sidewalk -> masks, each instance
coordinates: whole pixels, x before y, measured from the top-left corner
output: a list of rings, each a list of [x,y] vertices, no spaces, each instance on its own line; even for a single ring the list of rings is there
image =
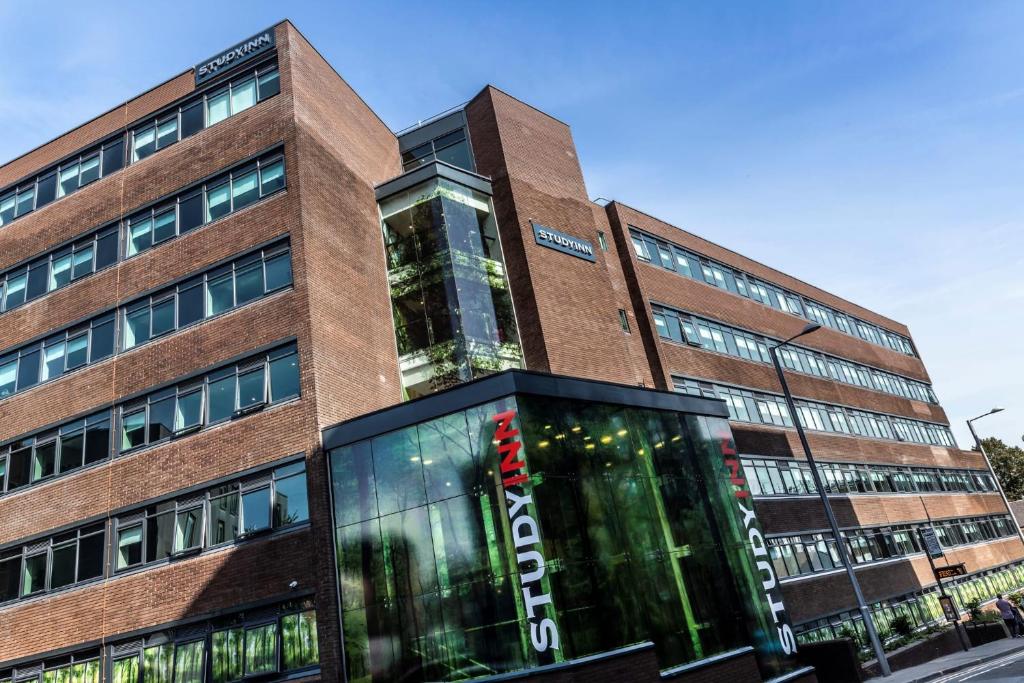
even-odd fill
[[[1019,651],[1024,651],[1024,639],[1013,639],[1007,638],[971,648],[968,652],[960,651],[917,666],[897,671],[887,678],[879,677],[868,679],[873,683],[922,683],[933,680],[941,676],[946,675]]]

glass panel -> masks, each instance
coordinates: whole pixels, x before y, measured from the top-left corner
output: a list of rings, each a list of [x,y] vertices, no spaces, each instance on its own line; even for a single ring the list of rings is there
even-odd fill
[[[208,97],[207,102],[207,117],[206,115],[207,126],[213,125],[225,119],[230,115],[229,108],[229,94],[226,90]]]
[[[157,128],[157,144],[160,149],[176,142],[178,138],[177,131],[177,115],[160,123]]]
[[[153,125],[146,128],[135,132],[133,138],[133,162],[136,162],[147,157],[156,151],[156,133]]]
[[[47,345],[44,351],[44,361],[42,371],[41,382],[59,376],[64,372],[65,366],[65,354],[66,346],[64,342],[60,342],[53,344]]]
[[[112,683],[139,683],[139,657],[136,655],[130,657],[117,660],[114,661],[112,667]]]
[[[152,244],[152,221],[149,217],[138,221],[132,221],[130,224],[127,255],[131,256],[144,250],[149,248]]]
[[[227,378],[210,382],[209,387],[209,422],[214,422],[231,417],[235,409],[236,376],[232,376]]]
[[[214,280],[209,281],[207,285],[206,316],[213,316],[228,310],[234,306],[234,286],[231,272]]]
[[[178,644],[175,653],[175,683],[203,683],[204,675],[204,658],[205,644],[202,640],[184,644]]]
[[[142,542],[143,530],[142,525],[119,530],[118,535],[116,569],[120,570],[140,563],[142,560]]]
[[[176,398],[172,396],[151,402],[149,412],[149,434],[148,443],[152,444],[170,437],[173,432],[173,427]]]
[[[0,398],[14,393],[16,387],[17,371],[18,364],[16,360],[0,366]]]
[[[174,425],[174,431],[181,431],[200,424],[202,415],[202,390],[197,390],[178,396],[176,406]]]
[[[257,172],[253,171],[243,175],[232,178],[232,210],[237,210],[252,203],[259,198],[259,190],[257,182]]]
[[[58,288],[66,285],[71,281],[72,275],[71,267],[72,265],[72,257],[70,254],[53,260],[50,271],[50,276],[48,286],[48,290],[52,291]]]
[[[207,190],[207,200],[206,223],[215,220],[225,215],[230,212],[230,187],[229,183],[225,182],[220,185]]]
[[[202,540],[202,508],[194,508],[184,511],[179,511],[176,517],[174,552],[180,552],[199,547]]]
[[[174,209],[162,212],[155,217],[153,223],[153,243],[155,244],[171,238],[175,236],[176,228],[176,218]]]
[[[184,327],[202,319],[204,315],[203,284],[202,283],[190,286],[183,286],[178,293],[178,327]]]
[[[93,246],[88,247],[76,249],[73,258],[73,268],[72,277],[76,279],[93,272]]]
[[[290,251],[266,260],[265,268],[266,291],[270,292],[286,286],[292,284],[292,277],[290,255]]]
[[[260,190],[262,197],[284,187],[284,161],[278,161],[262,166],[260,173],[261,181],[261,186]]]
[[[203,103],[200,101],[181,109],[181,135],[182,139],[190,136],[201,130],[204,126],[204,120]]]
[[[242,493],[243,533],[248,534],[269,528],[271,524],[270,513],[270,489],[268,487]]]
[[[103,420],[103,421],[91,424],[87,427],[86,436],[86,442],[85,463],[89,464],[103,460],[109,457],[110,453],[110,431],[109,420]]]
[[[298,360],[297,354],[293,353],[286,356],[270,361],[270,391],[271,401],[275,402],[299,395],[300,391],[299,383]]]
[[[72,192],[78,188],[78,183],[79,167],[77,163],[74,163],[69,166],[64,167],[60,170],[58,178],[57,196],[62,197]]]
[[[260,75],[258,80],[259,98],[261,101],[279,93],[280,86],[278,70],[276,68]]]
[[[246,629],[245,646],[245,674],[250,675],[277,671],[277,624],[273,623],[262,626]]]
[[[175,302],[174,298],[169,298],[152,305],[151,318],[151,324],[152,336],[157,336],[166,333],[175,329]]]
[[[104,572],[106,549],[106,534],[102,532],[81,539],[79,543],[78,570],[77,580],[82,581],[102,576]]]
[[[238,409],[243,410],[249,407],[266,402],[265,379],[265,370],[262,366],[254,370],[239,374],[238,379]]]
[[[244,631],[240,628],[214,632],[211,641],[211,657],[212,679],[213,683],[227,683],[242,678],[244,671],[243,665],[244,655]]]
[[[274,527],[280,527],[308,520],[309,516],[305,473],[299,475],[277,480],[275,484],[274,519]]]
[[[82,334],[67,341],[66,358],[66,368],[69,370],[86,364],[88,357],[88,334]]]
[[[211,499],[210,506],[210,512],[209,545],[215,545],[232,541],[239,535],[239,493],[230,493],[230,494]]]
[[[122,437],[121,450],[125,451],[145,444],[145,411],[141,410],[140,411],[122,416]]]
[[[108,175],[122,168],[125,160],[124,147],[124,141],[122,137],[115,141],[107,143],[104,147],[102,153],[102,171],[104,176]]]
[[[6,296],[4,303],[4,310],[8,310],[24,303],[25,299],[27,279],[27,275],[24,274],[19,276],[9,277],[7,281]]]
[[[50,589],[52,590],[75,583],[76,569],[77,548],[75,542],[61,547],[54,547],[52,554],[52,561],[50,583]]]
[[[47,443],[37,444],[33,450],[33,460],[32,481],[36,481],[53,475],[55,471],[57,445],[55,440]]]
[[[61,436],[60,455],[60,472],[64,473],[82,466],[84,454],[84,432],[77,432],[79,433]]]
[[[260,297],[264,294],[263,270],[262,263],[256,262],[240,268],[236,271],[235,280],[237,306],[242,304]]]
[[[125,325],[124,349],[129,349],[148,340],[150,331],[150,309],[146,307],[135,311],[126,313]]]
[[[29,557],[25,559],[21,595],[25,596],[45,590],[47,556],[44,552],[43,554]]]
[[[100,160],[98,154],[82,161],[80,173],[80,185],[83,186],[98,179],[100,174]]]
[[[174,651],[174,646],[170,644],[143,649],[143,672],[142,683],[173,683]]]
[[[283,668],[287,671],[317,664],[319,660],[316,621],[316,615],[314,611],[308,611],[299,614],[289,615],[282,618],[282,642]]]
[[[168,508],[156,514],[153,510],[149,511],[150,516],[147,521],[146,536],[146,544],[145,561],[150,562],[165,559],[171,555],[174,543],[175,523],[174,502],[158,505],[157,509]]]
[[[252,106],[256,103],[256,80],[254,78],[238,83],[232,83],[231,88],[231,113],[236,114]]]
[[[178,225],[179,233],[183,234],[203,224],[204,220],[203,203],[203,192],[198,192],[188,197],[179,200],[178,207]]]

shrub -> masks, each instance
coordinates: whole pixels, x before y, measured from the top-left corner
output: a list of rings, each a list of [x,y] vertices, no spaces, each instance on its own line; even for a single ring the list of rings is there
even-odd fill
[[[910,619],[907,615],[899,615],[891,620],[890,624],[892,629],[895,633],[903,638],[909,638],[914,632],[914,626]]]

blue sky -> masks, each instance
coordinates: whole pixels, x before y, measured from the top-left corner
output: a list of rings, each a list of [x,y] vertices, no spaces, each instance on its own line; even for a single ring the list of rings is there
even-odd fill
[[[16,156],[284,17],[290,18],[389,125],[397,130],[468,99],[488,81],[572,125],[591,196],[618,199],[910,325],[962,447],[971,443],[962,421],[999,404],[1008,410],[979,423],[982,431],[1019,445],[1024,427],[1024,228],[1024,52],[1022,3],[812,3],[629,3],[562,3],[487,3],[179,2],[58,3],[59,10],[41,10],[38,3],[0,2],[0,161]]]

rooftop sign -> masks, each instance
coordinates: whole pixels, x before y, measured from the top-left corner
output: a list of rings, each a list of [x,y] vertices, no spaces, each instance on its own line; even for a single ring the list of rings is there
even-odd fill
[[[197,86],[214,77],[226,69],[250,59],[273,48],[275,44],[275,31],[271,28],[252,37],[213,57],[194,66],[195,82]]]

